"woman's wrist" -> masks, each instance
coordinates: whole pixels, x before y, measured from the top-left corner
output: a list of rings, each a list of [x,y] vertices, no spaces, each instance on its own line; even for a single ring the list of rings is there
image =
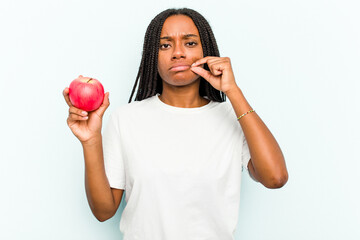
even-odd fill
[[[102,136],[103,135],[99,134],[95,136],[90,138],[89,139],[85,141],[81,141],[81,144],[84,146],[82,147],[92,146],[102,143]]]

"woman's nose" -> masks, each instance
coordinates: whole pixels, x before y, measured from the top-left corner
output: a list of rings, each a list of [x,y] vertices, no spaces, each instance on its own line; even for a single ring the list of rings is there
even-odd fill
[[[185,58],[185,53],[182,45],[180,44],[175,44],[175,45],[173,49],[172,59]]]

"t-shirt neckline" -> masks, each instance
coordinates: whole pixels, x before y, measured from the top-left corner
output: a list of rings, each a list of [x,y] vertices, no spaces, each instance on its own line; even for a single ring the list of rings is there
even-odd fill
[[[205,110],[209,108],[213,105],[213,101],[211,99],[207,104],[200,107],[190,108],[177,107],[170,105],[167,104],[161,101],[159,97],[160,93],[156,93],[156,94],[154,97],[157,104],[164,109],[175,112],[182,112],[184,113],[197,112]],[[205,95],[204,98],[208,99]]]

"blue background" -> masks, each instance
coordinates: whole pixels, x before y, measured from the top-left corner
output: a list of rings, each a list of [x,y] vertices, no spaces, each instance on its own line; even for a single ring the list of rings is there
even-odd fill
[[[212,27],[222,56],[230,57],[236,80],[248,101],[275,136],[284,154],[290,178],[286,185],[279,189],[267,189],[244,174],[242,182],[240,211],[236,235],[236,240],[317,240],[360,239],[359,144],[359,118],[360,14],[359,1],[292,0],[202,1],[84,1],[7,0],[0,3],[0,75],[1,79],[0,156],[0,181],[1,187],[0,210],[0,239],[13,239],[122,239],[119,230],[119,222],[125,203],[124,198],[116,215],[110,220],[100,223],[92,214],[86,198],[84,182],[84,160],[81,144],[67,126],[68,108],[61,93],[79,74],[98,78],[110,94],[110,106],[105,114],[103,123],[107,122],[109,114],[117,107],[128,102],[140,62],[144,35],[147,27],[153,17],[167,7],[190,7],[204,15]]]

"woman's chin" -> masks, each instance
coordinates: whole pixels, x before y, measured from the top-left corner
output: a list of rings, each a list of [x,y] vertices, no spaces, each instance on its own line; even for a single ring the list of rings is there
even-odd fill
[[[178,77],[180,78],[174,78],[169,82],[167,82],[168,84],[178,86],[182,86],[186,85],[193,84],[199,80],[199,76],[198,78],[190,78],[192,79],[186,78],[182,78]]]

